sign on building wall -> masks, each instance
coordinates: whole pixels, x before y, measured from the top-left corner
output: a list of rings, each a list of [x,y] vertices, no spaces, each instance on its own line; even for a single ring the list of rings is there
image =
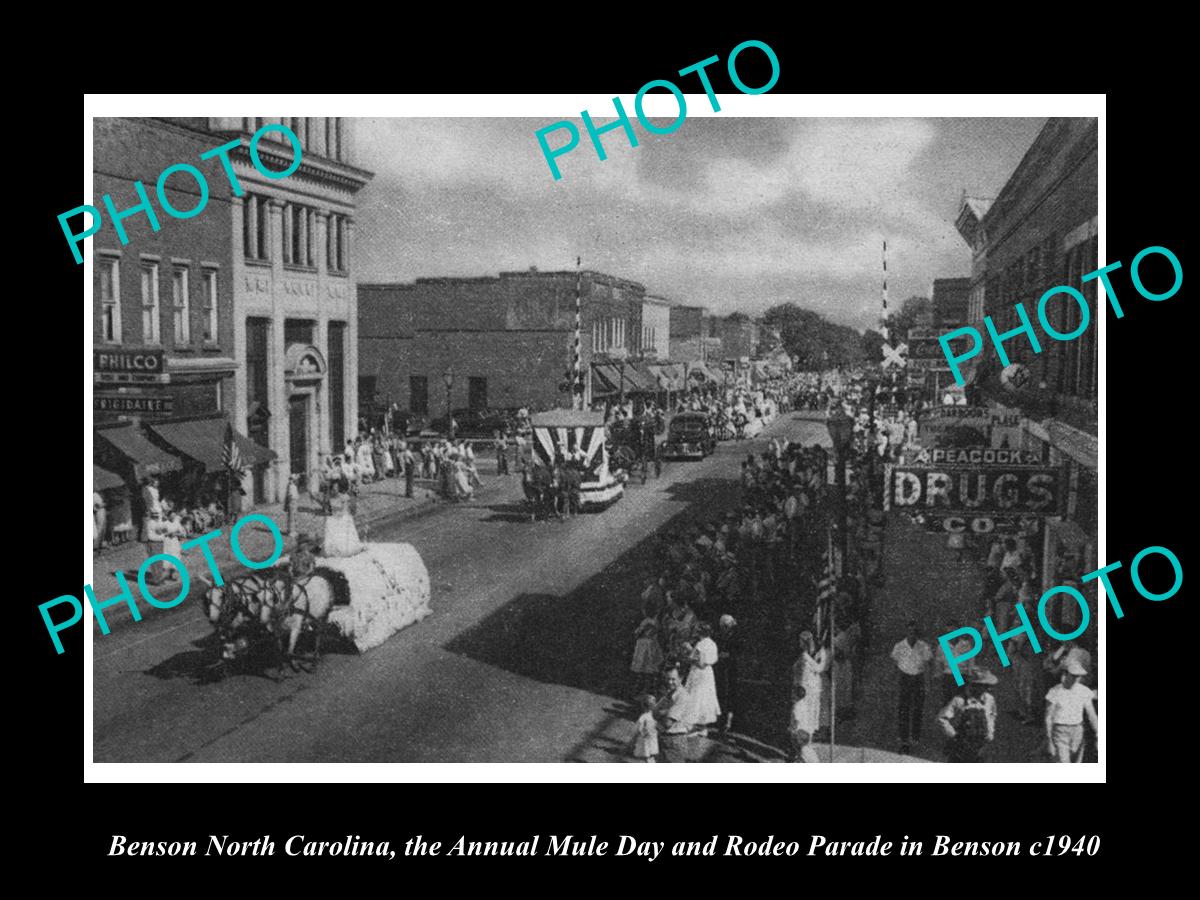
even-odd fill
[[[1064,468],[1015,465],[967,466],[949,465],[909,466],[891,466],[886,479],[885,507],[932,514],[974,516],[999,515],[1055,516],[1064,513],[1067,497],[1067,482]]]
[[[169,383],[169,376],[166,372],[165,356],[162,349],[122,349],[118,350],[94,350],[93,369],[95,382],[104,383]]]
[[[174,409],[174,399],[173,395],[149,394],[132,392],[117,394],[93,394],[93,408],[95,412],[127,414],[171,414]]]

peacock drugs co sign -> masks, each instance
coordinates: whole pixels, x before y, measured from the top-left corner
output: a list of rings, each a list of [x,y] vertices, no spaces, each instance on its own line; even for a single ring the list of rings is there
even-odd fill
[[[1064,469],[1057,467],[1014,465],[937,466],[888,466],[885,482],[885,510],[894,507],[908,512],[942,515],[1056,516],[1065,512],[1067,481]]]

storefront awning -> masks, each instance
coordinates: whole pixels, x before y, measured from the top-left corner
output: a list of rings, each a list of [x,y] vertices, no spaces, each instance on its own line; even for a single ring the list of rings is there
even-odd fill
[[[108,470],[93,464],[93,491],[100,491],[124,488],[126,484],[121,477],[114,473]]]
[[[1051,444],[1077,462],[1093,470],[1098,469],[1098,441],[1095,436],[1055,419],[1049,419],[1043,423]]]
[[[162,473],[178,471],[182,468],[181,460],[154,444],[137,428],[130,423],[112,428],[102,428],[95,431],[97,456],[113,469],[131,469],[136,480],[141,481],[153,468]]]
[[[161,440],[185,456],[201,464],[207,473],[224,471],[224,441],[229,419],[221,417],[151,424],[146,427]],[[260,446],[235,430],[233,435],[244,465],[251,467],[271,462],[276,456],[275,452]]]
[[[593,377],[592,392],[593,396],[604,396],[618,393],[620,380],[619,375],[612,367],[604,364],[593,364],[592,369]]]
[[[683,367],[672,364],[655,364],[647,367],[650,372],[656,379],[662,377],[662,387],[669,390],[681,390],[684,386],[684,373],[681,371]]]

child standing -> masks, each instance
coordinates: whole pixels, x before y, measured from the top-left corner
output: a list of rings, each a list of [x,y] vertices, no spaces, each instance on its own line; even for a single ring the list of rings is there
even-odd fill
[[[653,685],[660,672],[664,661],[663,652],[658,637],[659,626],[648,605],[643,611],[645,617],[635,630],[634,635],[636,640],[631,663],[631,671],[634,675],[637,690],[642,691]]]
[[[659,752],[658,743],[658,728],[653,712],[657,700],[652,694],[643,694],[640,699],[641,714],[636,722],[634,735],[631,745],[631,754],[635,759],[648,763],[654,763]]]

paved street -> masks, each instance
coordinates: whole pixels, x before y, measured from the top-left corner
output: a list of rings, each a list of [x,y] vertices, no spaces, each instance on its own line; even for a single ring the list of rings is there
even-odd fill
[[[734,476],[746,450],[762,448],[759,442],[725,445],[703,463],[668,463],[660,480],[630,486],[624,498],[607,512],[562,523],[532,524],[517,512],[519,480],[489,478],[481,500],[472,505],[442,507],[417,518],[373,526],[370,539],[412,542],[432,574],[434,615],[364,655],[329,654],[314,675],[290,673],[279,683],[264,675],[244,674],[205,684],[201,649],[212,631],[193,600],[171,614],[157,613],[95,642],[94,731],[96,761],[480,761],[551,761],[616,758],[607,752],[629,737],[624,705],[631,630],[637,619],[636,597],[612,590],[647,537],[676,515],[710,511],[737,498]],[[823,425],[784,418],[767,432],[810,442]]]
[[[128,623],[95,643],[95,751],[97,761],[623,761],[632,725],[627,667],[643,573],[654,567],[654,533],[671,520],[709,517],[739,500],[734,477],[745,452],[762,450],[762,440],[724,444],[703,463],[668,463],[660,480],[630,485],[624,498],[607,512],[562,523],[530,523],[519,511],[519,480],[487,476],[476,503],[458,506],[432,505],[375,519],[370,539],[414,543],[431,571],[434,615],[362,656],[347,649],[326,656],[315,674],[251,670],[218,680],[202,665],[211,630],[193,598],[171,612],[149,611],[143,623]],[[898,513],[886,525],[884,584],[877,589],[856,717],[838,719],[838,743],[895,752],[896,677],[888,652],[913,616],[924,625],[935,648],[937,626],[948,619],[973,624],[979,576],[975,563],[956,559],[942,535],[921,531]],[[790,655],[768,617],[739,613],[750,650],[741,674],[746,709],[735,735],[721,740],[692,739],[692,757],[700,762],[779,762],[786,742],[786,667]],[[995,667],[1002,680],[995,693],[1002,711],[993,756],[1000,761],[1035,760],[1041,729],[1020,725],[1011,714],[1011,674]],[[824,424],[788,414],[763,435],[828,443]],[[925,705],[924,739],[912,755],[941,760],[941,740],[934,719],[940,706],[936,684]]]

